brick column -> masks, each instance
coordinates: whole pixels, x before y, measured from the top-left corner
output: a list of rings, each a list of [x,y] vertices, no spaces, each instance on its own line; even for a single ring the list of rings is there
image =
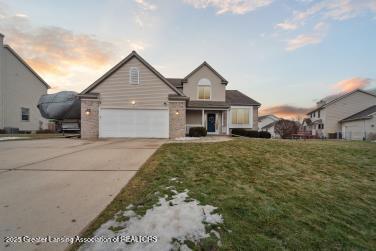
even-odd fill
[[[99,135],[99,99],[81,99],[81,138],[84,139],[97,139]]]
[[[260,107],[254,106],[253,107],[253,128],[251,129],[256,130],[258,130],[258,108]]]
[[[169,101],[169,135],[170,139],[173,139],[186,136],[185,135],[186,129],[186,102],[185,100],[183,101]]]

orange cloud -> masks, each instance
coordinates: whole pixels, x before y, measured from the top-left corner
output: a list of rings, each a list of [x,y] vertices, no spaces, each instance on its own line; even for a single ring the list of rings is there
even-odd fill
[[[339,81],[339,82],[333,85],[333,88],[340,91],[344,92],[348,92],[352,91],[356,89],[362,89],[367,87],[372,83],[372,79],[356,77],[355,78]]]
[[[21,15],[14,12],[7,6],[0,2],[0,30],[5,36],[5,43],[15,49],[20,56],[52,86],[50,92],[54,92],[60,90],[67,90],[80,91],[97,79],[102,74],[114,64],[123,56],[127,55],[131,49],[143,50],[145,46],[142,42],[136,42],[128,40],[123,43],[115,43],[103,41],[92,35],[74,32],[60,27],[38,26],[34,26],[25,13]]]
[[[309,112],[312,108],[299,107],[288,105],[277,105],[279,106],[274,106],[263,108],[260,111],[260,115],[264,115],[271,114],[275,115],[278,117],[289,119],[295,119],[299,117],[305,117],[307,112]]]
[[[45,64],[51,63],[55,63],[63,69],[68,65],[80,64],[88,67],[101,68],[104,64],[108,64],[113,59],[114,53],[113,45],[96,39],[94,36],[83,34],[76,34],[68,30],[56,27],[46,27],[30,30],[32,31],[20,30],[10,30],[6,35],[7,41],[27,59],[31,59],[37,57],[39,61],[45,61]]]

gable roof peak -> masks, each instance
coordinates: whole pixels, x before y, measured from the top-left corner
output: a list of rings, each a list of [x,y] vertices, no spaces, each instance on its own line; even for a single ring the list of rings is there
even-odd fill
[[[50,89],[51,88],[39,74],[23,59],[11,46],[7,45],[3,45],[3,48],[7,49],[14,57],[30,71],[35,77],[39,79],[44,86],[48,89]]]
[[[320,104],[314,109],[308,112],[306,115],[310,115],[312,113],[322,109],[332,104],[357,92],[359,92],[370,95],[374,97],[376,97],[376,95],[372,93],[362,89],[358,88],[348,92],[340,93],[336,95],[331,95],[334,97],[325,102],[324,100],[325,98],[317,103]]]
[[[178,95],[181,96],[186,96],[181,92],[173,85],[160,73],[144,59],[134,50],[132,52],[117,64],[113,67],[97,80],[92,84],[81,92],[80,94],[84,94],[88,93],[101,83],[110,76],[134,57],[135,57],[147,68],[152,72],[163,82],[170,88]]]
[[[184,78],[183,78],[182,82],[185,83],[187,82],[189,77],[190,77],[204,66],[208,67],[212,72],[220,78],[222,84],[228,85],[228,81],[223,77],[211,66],[205,61],[201,64],[191,72]]]

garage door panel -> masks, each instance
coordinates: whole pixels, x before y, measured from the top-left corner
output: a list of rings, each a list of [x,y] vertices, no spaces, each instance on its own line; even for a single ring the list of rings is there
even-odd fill
[[[99,137],[103,138],[110,137],[135,137],[158,138],[168,138],[169,134],[169,125],[168,110],[141,110],[119,109],[100,109],[99,126]]]

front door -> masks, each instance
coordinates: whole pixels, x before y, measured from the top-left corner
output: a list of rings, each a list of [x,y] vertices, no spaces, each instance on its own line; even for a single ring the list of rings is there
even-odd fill
[[[208,115],[207,113],[207,131],[210,132],[215,132],[215,128],[216,114],[209,113]]]

